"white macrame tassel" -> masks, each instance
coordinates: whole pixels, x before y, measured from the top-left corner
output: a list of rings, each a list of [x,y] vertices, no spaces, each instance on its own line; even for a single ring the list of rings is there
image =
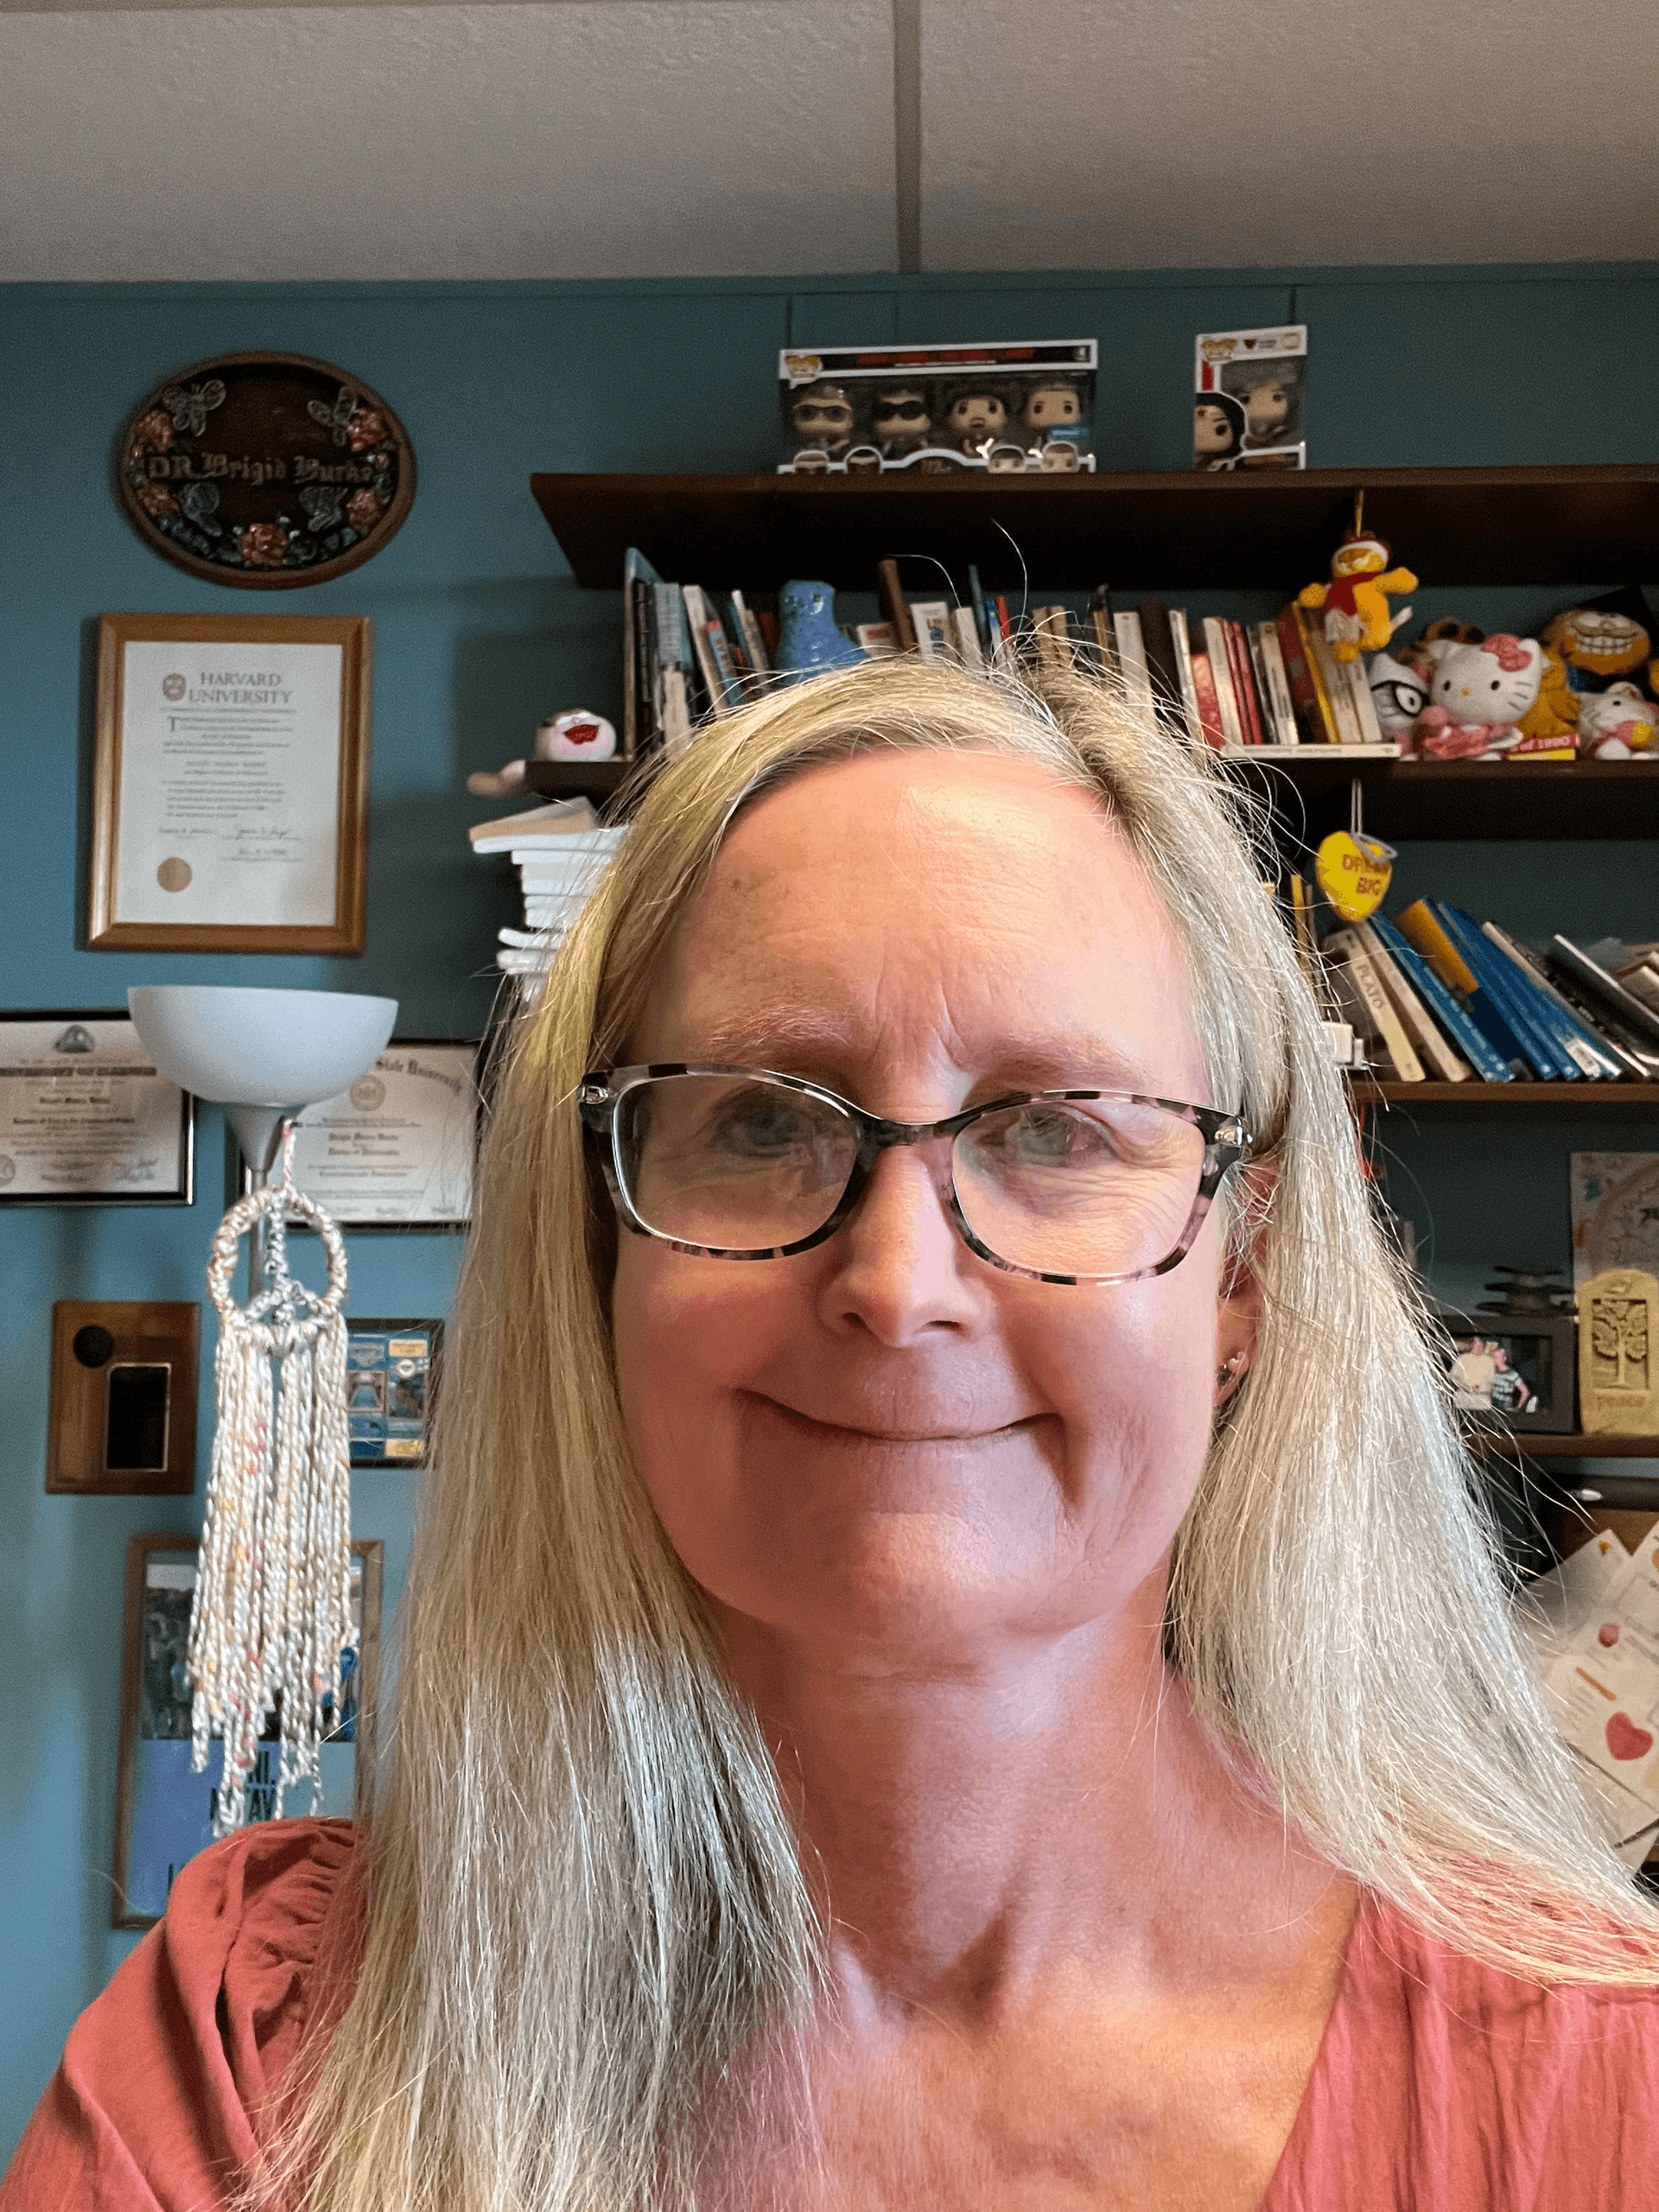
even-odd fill
[[[284,1143],[281,1183],[244,1198],[226,1213],[212,1245],[207,1284],[220,1321],[216,1364],[217,1418],[188,1656],[193,1683],[193,1769],[205,1770],[213,1733],[222,1733],[225,1753],[213,1826],[220,1836],[241,1825],[266,1719],[279,1709],[280,1759],[274,1813],[280,1817],[285,1789],[308,1779],[315,1812],[321,1793],[320,1741],[341,1709],[340,1656],[352,1644],[345,1242],[327,1214],[292,1184],[292,1129]],[[286,1222],[306,1220],[321,1237],[327,1255],[328,1287],[318,1294],[295,1280],[287,1268]],[[265,1287],[242,1309],[230,1294],[242,1236],[254,1236],[266,1224]]]

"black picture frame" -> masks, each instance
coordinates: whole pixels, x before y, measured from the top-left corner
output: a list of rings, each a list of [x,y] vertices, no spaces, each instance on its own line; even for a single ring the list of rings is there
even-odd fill
[[[16,1165],[0,1136],[0,1207],[121,1208],[188,1207],[194,1202],[197,1102],[189,1092],[176,1090],[178,1107],[174,1154],[162,1180],[154,1189],[17,1191],[11,1187],[17,1179]],[[119,1025],[132,1034],[136,1048],[142,1053],[129,1011],[122,1007],[48,1007],[0,1009],[0,1034],[24,1025],[61,1026],[65,1037],[92,1024]],[[0,1047],[0,1077],[9,1084],[17,1078],[3,1050]],[[169,1092],[176,1089],[157,1075],[147,1078]],[[65,1051],[66,1062],[73,1062],[77,1052]]]
[[[1447,1338],[1443,1352],[1460,1414],[1471,1422],[1492,1422],[1516,1434],[1567,1434],[1576,1429],[1577,1331],[1572,1314],[1536,1315],[1469,1314],[1442,1307],[1436,1317]],[[1458,1389],[1459,1382],[1473,1384],[1471,1389]],[[1502,1378],[1506,1376],[1515,1378],[1506,1388]]]
[[[440,1319],[347,1316],[347,1389],[351,1466],[354,1469],[422,1469],[428,1464],[431,1417],[441,1373],[444,1325]],[[368,1383],[378,1385],[374,1402],[356,1403],[359,1392]]]

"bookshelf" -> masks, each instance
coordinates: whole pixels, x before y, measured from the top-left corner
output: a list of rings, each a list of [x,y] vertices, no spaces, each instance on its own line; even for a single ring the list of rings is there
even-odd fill
[[[1659,1084],[1627,1080],[1610,1081],[1487,1083],[1472,1079],[1458,1084],[1427,1080],[1417,1084],[1359,1075],[1351,1086],[1357,1103],[1417,1110],[1433,1115],[1490,1110],[1546,1118],[1580,1118],[1601,1116],[1659,1122]]]

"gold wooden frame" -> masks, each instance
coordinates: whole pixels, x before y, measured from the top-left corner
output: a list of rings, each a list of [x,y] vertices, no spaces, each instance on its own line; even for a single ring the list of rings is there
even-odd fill
[[[143,1626],[147,1563],[153,1554],[199,1554],[200,1537],[189,1533],[140,1534],[130,1539],[126,1568],[116,1810],[111,1892],[111,1926],[116,1929],[148,1929],[158,1916],[133,1911],[128,1899],[131,1849],[131,1829],[140,1705]],[[350,1549],[361,1566],[362,1627],[356,1692],[358,1713],[353,1764],[354,1819],[364,1823],[373,1805],[385,1548],[382,1539],[353,1539]]]
[[[99,620],[92,822],[89,872],[87,945],[92,950],[361,954],[365,945],[367,838],[373,626],[366,617],[105,614]],[[214,645],[339,644],[343,654],[338,788],[335,908],[332,925],[224,925],[121,922],[115,913],[122,734],[124,648],[130,641]]]

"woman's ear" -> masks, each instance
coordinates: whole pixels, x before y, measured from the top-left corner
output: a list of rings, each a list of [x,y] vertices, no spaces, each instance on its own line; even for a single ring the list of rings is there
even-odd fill
[[[1266,1230],[1269,1204],[1277,1177],[1276,1162],[1267,1160],[1250,1163],[1239,1173],[1240,1189],[1234,1199],[1235,1225],[1217,1299],[1217,1365],[1214,1402],[1217,1408],[1228,1402],[1243,1380],[1256,1356],[1264,1301],[1256,1262]]]

